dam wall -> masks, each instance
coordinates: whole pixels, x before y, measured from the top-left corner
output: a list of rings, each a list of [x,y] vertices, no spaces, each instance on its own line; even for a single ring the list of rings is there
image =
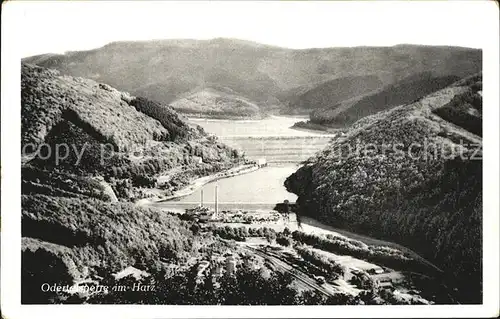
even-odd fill
[[[299,136],[270,136],[228,136],[218,137],[221,141],[229,146],[244,152],[247,158],[252,159],[265,158],[268,163],[298,163],[307,159],[313,155],[318,151],[325,148],[334,135],[321,135]]]

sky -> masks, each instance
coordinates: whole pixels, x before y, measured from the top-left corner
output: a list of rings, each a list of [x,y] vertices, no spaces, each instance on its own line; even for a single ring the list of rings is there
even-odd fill
[[[435,45],[451,45],[480,48],[486,44],[487,37],[481,36],[487,28],[485,14],[492,13],[497,17],[494,1],[472,1],[360,2],[355,3],[334,1],[308,2],[283,1],[277,2],[228,2],[224,1],[188,2],[97,2],[71,1],[43,2],[15,1],[4,3],[3,14],[12,14],[14,26],[9,25],[16,35],[19,54],[23,57],[45,53],[62,53],[69,51],[93,49],[114,41],[184,38],[197,39],[209,39],[219,37],[230,37],[290,48],[335,47],[342,46],[383,46],[405,43]]]

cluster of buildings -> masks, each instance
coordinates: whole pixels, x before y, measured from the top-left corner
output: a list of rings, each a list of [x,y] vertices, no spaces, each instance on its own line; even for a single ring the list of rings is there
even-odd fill
[[[215,285],[218,279],[224,276],[234,276],[238,270],[242,268],[251,269],[260,269],[263,265],[263,261],[254,256],[246,255],[244,253],[238,254],[232,252],[229,250],[222,255],[216,254],[211,256],[210,260],[203,260],[198,263],[197,272],[197,281],[201,283],[206,277],[210,277]]]
[[[215,185],[214,203],[215,203],[214,209],[204,206],[204,196],[203,189],[200,190],[200,204],[193,208],[189,208],[185,210],[185,214],[194,220],[201,222],[217,221],[229,223],[245,223],[250,224],[254,222],[276,222],[281,218],[281,214],[277,212],[265,215],[259,214],[254,214],[242,211],[241,210],[228,212],[228,211],[219,211],[218,190],[218,185]],[[290,204],[285,200],[287,206],[293,204]]]
[[[203,205],[204,204],[203,189],[201,189],[200,198],[200,205],[194,208],[185,210],[185,214],[193,219],[201,222],[205,222],[219,218],[218,197],[218,185],[215,185],[215,209],[213,210]]]
[[[378,289],[387,290],[394,290],[394,284],[399,282],[403,277],[397,273],[393,272],[389,273],[381,267],[377,266],[378,267],[371,268],[365,271],[363,271],[355,267],[352,267],[351,270],[353,274],[365,279],[371,281],[375,284]]]
[[[242,223],[249,224],[263,222],[276,222],[280,220],[281,216],[279,213],[271,213],[263,215],[263,214],[256,212],[246,212],[238,211],[236,212],[226,212],[220,217],[220,221],[224,223]]]
[[[240,262],[238,256],[233,254],[230,250],[223,255],[216,254],[212,255],[210,260],[203,260],[198,263],[197,274],[197,280],[202,281],[205,277],[210,276],[215,283],[216,280],[224,275],[231,276],[235,274],[237,267],[237,263]]]

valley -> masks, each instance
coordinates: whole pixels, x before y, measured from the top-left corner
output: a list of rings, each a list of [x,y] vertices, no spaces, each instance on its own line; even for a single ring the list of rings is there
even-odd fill
[[[482,293],[481,257],[482,162],[461,155],[472,155],[474,145],[482,146],[482,82],[480,50],[449,47],[393,46],[294,50],[227,39],[184,41],[115,42],[95,50],[26,58],[21,68],[22,230],[23,304],[61,303],[232,304],[351,305],[479,303]],[[132,294],[122,291],[82,295],[39,291],[45,282],[52,285],[155,286]],[[60,156],[61,145],[70,145],[75,152]],[[143,62],[154,56],[160,57],[150,65]],[[128,56],[126,67],[116,61]],[[171,64],[170,54],[180,58]],[[425,148],[427,141],[437,149]]]

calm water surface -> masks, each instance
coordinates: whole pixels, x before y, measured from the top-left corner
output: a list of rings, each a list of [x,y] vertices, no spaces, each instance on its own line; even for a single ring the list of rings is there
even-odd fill
[[[200,203],[201,195],[201,190],[203,190],[204,206],[213,206],[215,195],[215,185],[218,185],[219,201],[221,208],[232,208],[240,205],[244,208],[254,207],[255,208],[273,208],[276,203],[287,199],[293,203],[297,197],[295,194],[287,192],[283,184],[286,178],[299,167],[295,165],[284,165],[282,166],[269,166],[250,173],[223,179],[207,184],[192,194],[182,198],[168,203],[179,205],[189,204],[195,205]]]
[[[189,119],[190,122],[200,125],[208,132],[216,135],[220,137],[243,136],[296,136],[304,136],[317,135],[317,133],[297,130],[290,128],[294,123],[307,120],[307,117],[292,117],[272,116],[262,120],[228,120],[206,119]]]
[[[220,209],[240,208],[245,209],[272,209],[276,203],[281,202],[286,199],[293,203],[297,198],[295,194],[287,192],[283,184],[286,178],[297,170],[299,163],[290,163],[286,164],[271,164],[266,167],[250,173],[224,179],[207,184],[190,195],[182,198],[167,202],[157,203],[160,207],[183,209],[187,207],[192,207],[200,203],[201,197],[201,188],[203,191],[204,205],[214,207],[215,185],[218,185],[219,201]],[[290,128],[294,123],[305,119],[284,117],[273,117],[263,120],[247,120],[239,121],[204,119],[190,119],[191,122],[200,125],[208,132],[223,138],[234,136],[306,136],[315,135],[315,133],[294,130]]]

